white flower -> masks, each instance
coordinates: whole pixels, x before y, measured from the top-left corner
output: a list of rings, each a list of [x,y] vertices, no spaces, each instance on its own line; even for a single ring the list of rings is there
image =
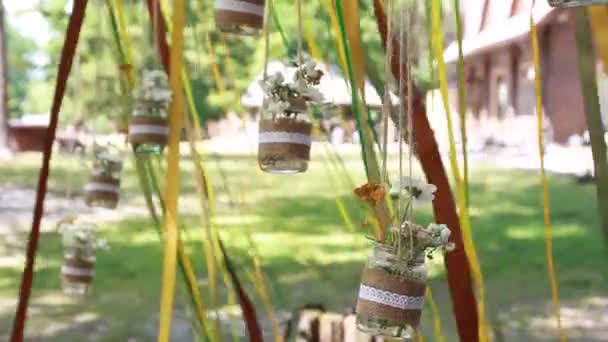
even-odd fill
[[[134,92],[136,98],[148,101],[152,101],[162,103],[167,106],[171,100],[172,94],[165,71],[159,70],[145,70],[140,85]]]
[[[313,87],[308,87],[303,91],[301,93],[302,95],[307,98],[307,100],[311,102],[320,103],[324,100],[324,96],[323,95],[320,91]]]
[[[431,234],[432,238],[432,246],[439,247],[447,251],[452,251],[455,247],[454,243],[450,242],[449,240],[451,233],[450,229],[444,224],[440,224],[432,223],[427,227],[427,231]]]
[[[109,245],[105,239],[98,239],[96,245],[96,249],[109,249]]]
[[[284,112],[290,107],[290,103],[286,101],[284,101],[273,99],[268,99],[266,105],[266,111],[270,113],[279,114],[283,113]]]
[[[434,194],[437,188],[434,184],[429,184],[421,180],[408,177],[403,177],[400,181],[396,182],[390,192],[397,195],[401,195],[407,198],[411,198],[412,204],[421,204],[431,202],[434,200]]]
[[[316,70],[316,63],[312,60],[308,60],[303,66],[303,70],[308,74],[313,74]]]

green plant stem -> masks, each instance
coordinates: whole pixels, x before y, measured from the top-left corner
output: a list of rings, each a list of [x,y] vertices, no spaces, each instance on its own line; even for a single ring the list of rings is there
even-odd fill
[[[586,7],[581,7],[576,10],[576,37],[578,53],[579,70],[581,79],[587,124],[590,133],[592,152],[594,163],[594,173],[596,180],[596,187],[599,210],[602,223],[605,248],[606,253],[608,253],[608,171],[607,150],[606,143],[604,139],[605,132],[602,121],[598,95],[596,72],[595,70],[596,64],[589,19]]]

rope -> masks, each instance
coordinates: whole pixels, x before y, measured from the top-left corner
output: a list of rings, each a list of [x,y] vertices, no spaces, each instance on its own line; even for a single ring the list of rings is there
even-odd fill
[[[298,28],[297,41],[298,46],[297,47],[297,56],[299,65],[302,66],[303,64],[303,34],[302,13],[302,9],[301,0],[297,0],[297,24]]]
[[[169,144],[168,144],[166,201],[167,209],[165,217],[165,243],[162,280],[159,332],[158,342],[168,342],[170,337],[171,324],[174,299],[178,234],[178,213],[179,181],[180,138],[183,121],[184,104],[181,73],[177,71],[182,69],[183,57],[183,34],[185,15],[185,0],[175,0],[174,4],[172,41],[170,57],[170,80],[173,96],[169,118]]]
[[[266,81],[268,76],[268,66],[270,50],[270,36],[269,38],[270,32],[270,17],[273,12],[273,0],[268,0],[264,22],[264,29],[263,27],[264,35],[264,46],[263,69],[263,81]]]
[[[390,112],[392,111],[392,105],[390,96],[391,92],[390,87],[390,81],[392,76],[390,67],[390,63],[393,52],[393,46],[391,39],[387,45],[385,57],[385,78],[384,101],[382,115],[383,113],[383,136],[382,159],[381,184],[388,184],[387,157],[388,159],[388,128]],[[388,23],[387,34],[392,37],[392,0],[387,0],[387,19]]]
[[[552,294],[553,310],[560,336],[560,341],[566,341],[565,333],[562,328],[560,313],[559,299],[557,282],[555,278],[555,274],[552,247],[552,226],[550,216],[548,185],[545,169],[544,154],[545,150],[544,143],[543,120],[542,83],[542,78],[540,64],[540,55],[537,30],[534,20],[533,12],[535,1],[533,1],[531,9],[530,18],[531,41],[535,74],[535,93],[537,121],[537,130],[540,165],[540,178],[543,195],[543,207],[544,229],[545,247],[548,277],[549,277]]]
[[[451,167],[454,177],[458,205],[460,214],[459,218],[461,226],[465,249],[473,275],[473,279],[478,289],[479,331],[479,337],[481,342],[491,341],[488,330],[488,323],[485,316],[485,288],[481,268],[473,238],[469,213],[466,205],[466,198],[463,189],[462,181],[456,156],[456,151],[450,107],[449,105],[446,67],[443,55],[443,41],[442,30],[443,26],[441,16],[441,4],[439,0],[433,0],[431,9],[432,15],[432,39],[433,47],[437,62],[438,74],[441,95],[447,121],[449,144],[449,158]]]
[[[399,145],[398,148],[399,158],[398,156],[399,164],[399,181],[403,181],[403,126],[404,104],[401,100],[399,104],[398,127],[398,141]],[[399,55],[404,56],[404,42],[403,11],[404,6],[401,4],[399,14]],[[403,94],[405,89],[405,85],[403,81],[404,70],[405,68],[403,63],[400,63],[399,68],[399,93]],[[398,200],[398,220],[401,220],[403,216],[403,193],[400,188]],[[400,221],[399,223],[399,231],[395,233],[397,234],[396,240],[400,243],[401,239],[397,238],[398,236],[402,234],[402,226]],[[401,251],[400,244],[397,249]]]
[[[411,57],[412,47],[410,46],[411,38],[409,34],[406,38],[406,46],[407,86],[406,90],[407,92],[407,118],[408,150],[408,162],[409,180],[413,179],[413,147],[414,143],[413,134],[414,136],[413,127],[413,95],[412,88],[413,90],[412,75],[412,55]],[[405,214],[408,215],[408,221],[414,222],[414,208],[413,197],[414,195],[412,191],[408,192],[410,196],[409,203],[409,212]],[[409,11],[406,19],[408,31],[412,33],[411,17],[412,19],[412,7],[408,7]],[[408,225],[409,231],[409,236],[413,236],[412,225]],[[413,251],[413,239],[410,239],[410,251]]]
[[[55,90],[50,115],[49,129],[46,138],[41,169],[39,175],[32,225],[26,251],[26,259],[20,287],[19,297],[10,342],[22,342],[24,338],[24,332],[27,315],[27,311],[31,292],[36,254],[40,235],[40,226],[44,210],[44,202],[47,191],[48,178],[53,145],[55,138],[59,114],[77,45],[88,1],[73,1],[73,6],[67,29],[59,65]]]

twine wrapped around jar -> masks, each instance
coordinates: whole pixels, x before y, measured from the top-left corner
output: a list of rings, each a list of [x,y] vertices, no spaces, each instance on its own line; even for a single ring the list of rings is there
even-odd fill
[[[373,250],[364,269],[360,286],[356,309],[357,317],[357,326],[360,330],[369,334],[387,336],[393,338],[412,338],[420,322],[426,289],[427,273],[425,262],[425,254],[421,253],[412,258],[407,258],[397,252],[395,248],[388,245],[377,243]]]
[[[115,178],[102,175],[93,175],[85,186],[85,202],[90,206],[97,204],[103,204],[103,206],[111,209],[116,208],[119,199],[120,189],[120,180]]]
[[[264,20],[264,14],[265,0],[217,0],[215,4],[215,16],[216,26],[220,31],[244,34],[256,34],[263,28]]]
[[[419,324],[424,303],[424,297],[426,289],[426,284],[417,282],[395,275],[390,274],[382,270],[366,268],[363,273],[356,310],[357,315],[363,315],[387,321],[390,325],[410,325],[415,327]]]
[[[129,141],[135,146],[142,144],[150,144],[164,146],[167,144],[168,136],[168,125],[167,121],[164,117],[149,115],[133,115],[129,124]]]
[[[548,0],[549,5],[553,6],[554,7],[563,7],[561,8],[568,7],[586,6],[597,5],[607,5],[608,1],[604,0]]]
[[[61,273],[64,281],[68,283],[76,283],[88,286],[92,283],[94,278],[95,272],[95,262],[78,258],[66,258],[61,269]]]

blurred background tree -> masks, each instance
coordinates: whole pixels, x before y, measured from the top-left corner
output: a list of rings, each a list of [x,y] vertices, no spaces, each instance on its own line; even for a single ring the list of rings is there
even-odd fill
[[[243,113],[244,109],[240,107],[240,96],[263,69],[263,39],[222,34],[215,31],[213,1],[209,0],[188,0],[187,23],[185,34],[185,58],[197,108],[203,123],[221,118],[229,111]],[[128,113],[129,109],[120,98],[119,65],[109,16],[104,0],[90,1],[78,51],[78,56],[69,85],[61,116],[63,125],[77,118],[86,118],[89,127],[101,132],[111,131],[117,118]],[[33,10],[39,11],[48,22],[52,32],[51,38],[45,46],[39,47],[30,39],[24,38],[15,30],[10,30],[11,102],[11,113],[18,115],[24,112],[47,113],[50,106],[57,64],[69,13],[65,0],[46,0],[40,2]],[[404,8],[412,13],[411,19],[412,55],[417,56],[414,77],[424,90],[432,87],[431,66],[428,51],[428,32],[424,6],[417,1],[400,0],[395,2],[395,16]],[[153,64],[154,48],[151,36],[152,29],[144,0],[124,0],[127,30],[134,52],[136,72],[141,75],[142,66]],[[295,55],[297,43],[297,19],[294,0],[275,0],[276,20],[272,24],[270,59],[286,60]],[[368,77],[381,95],[384,91],[385,80],[384,63],[384,52],[377,29],[371,0],[361,1],[361,16],[362,38],[366,53]],[[323,1],[304,1],[304,25],[311,32],[326,64],[340,64],[330,20]],[[36,67],[28,55],[41,50],[47,57],[45,63]],[[219,71],[219,84],[214,75],[213,64]],[[285,40],[277,28],[277,21],[284,33]]]

